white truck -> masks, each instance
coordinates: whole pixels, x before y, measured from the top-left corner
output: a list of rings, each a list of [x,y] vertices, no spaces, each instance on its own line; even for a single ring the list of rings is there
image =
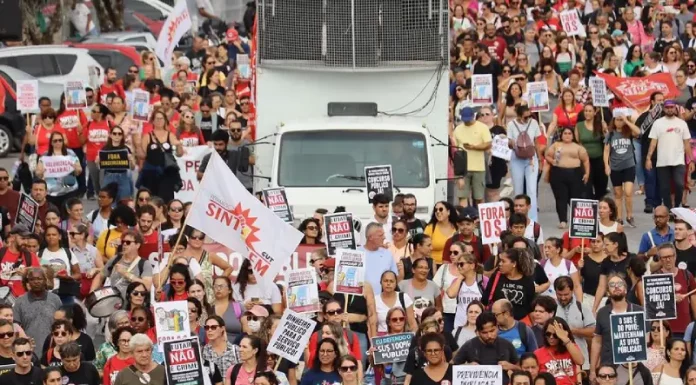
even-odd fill
[[[354,26],[349,53],[336,51],[342,47],[337,37],[332,35],[336,21],[326,15],[342,11],[325,9],[313,24],[313,13],[305,13],[302,20],[292,20],[293,14],[260,1],[258,19],[259,50],[256,80],[256,105],[257,109],[255,191],[270,187],[284,187],[292,210],[297,221],[312,216],[317,207],[331,211],[342,205],[365,225],[373,220],[373,212],[368,200],[364,175],[364,166],[392,165],[395,193],[413,193],[418,201],[417,216],[427,219],[436,201],[447,199],[448,153],[448,103],[449,99],[447,5],[444,1],[416,1],[425,21],[416,35],[405,33],[403,24],[389,21],[416,11],[387,6],[376,0],[367,0],[379,5],[359,4],[355,0],[346,3],[356,13],[372,13],[376,8],[378,16],[347,19]],[[305,38],[303,52],[290,47],[285,58],[276,44],[282,27],[295,30],[297,39]],[[422,50],[423,57],[407,57],[397,60],[403,49]],[[303,23],[305,37],[293,23]],[[401,34],[401,40],[389,38],[392,34]],[[374,31],[380,39],[369,38]],[[310,30],[312,25],[321,31]],[[315,35],[320,41],[311,40]]]

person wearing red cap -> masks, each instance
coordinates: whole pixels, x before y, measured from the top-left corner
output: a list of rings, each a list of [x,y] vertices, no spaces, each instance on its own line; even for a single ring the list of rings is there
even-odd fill
[[[233,28],[227,30],[226,36],[228,47],[228,58],[230,59],[231,63],[235,63],[237,60],[237,54],[244,54],[249,55],[250,51],[250,45],[242,41],[237,30]]]

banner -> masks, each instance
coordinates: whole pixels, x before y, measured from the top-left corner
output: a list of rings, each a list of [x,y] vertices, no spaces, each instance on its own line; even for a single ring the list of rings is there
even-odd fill
[[[580,18],[578,11],[574,9],[570,10],[567,10],[560,13],[560,17],[564,31],[566,32],[567,36],[578,36],[585,37],[586,35],[585,30]]]
[[[16,94],[17,110],[18,110],[24,113],[33,112],[39,112],[39,105],[38,101],[39,97],[39,89],[38,80],[16,80]]]
[[[270,188],[262,190],[263,200],[266,206],[280,218],[287,223],[293,223],[294,220],[292,211],[290,209],[284,188]]]
[[[598,214],[598,201],[594,200],[578,199],[571,199],[570,210],[570,215],[569,236],[573,238],[597,239],[599,221]]]
[[[184,156],[176,158],[183,185],[180,191],[175,192],[175,198],[180,200],[183,202],[192,202],[195,198],[195,193],[199,185],[199,182],[197,178],[197,172],[204,157],[213,151],[210,147],[203,145],[202,146],[186,147]]]
[[[472,84],[471,88],[472,94],[472,102],[474,106],[489,106],[493,104],[493,80],[491,74],[485,74],[483,75],[472,75]]]
[[[129,154],[129,150],[126,148],[122,149],[114,150],[101,150],[99,153],[99,169],[106,171],[125,171],[130,169]]]
[[[60,155],[55,155],[51,156],[43,156],[39,158],[44,167],[44,171],[43,178],[61,178],[73,173],[75,160],[73,157]]]
[[[335,214],[328,214],[324,215],[324,223],[326,238],[326,246],[328,255],[333,257],[336,253],[336,249],[340,248],[345,249],[356,249],[356,242],[353,221],[353,215],[350,213],[337,213]]]
[[[640,126],[641,134],[644,134],[648,128],[652,126],[656,120],[663,116],[663,104],[656,104],[650,111],[650,112]]]
[[[297,364],[302,356],[316,325],[316,322],[308,318],[302,316],[288,309],[286,309],[274,334],[268,344],[267,351],[294,363]]]
[[[510,162],[512,155],[512,150],[509,146],[509,142],[508,138],[500,135],[496,135],[493,139],[492,143],[491,156],[499,158]]]
[[[250,262],[255,275],[260,282],[273,280],[280,271],[303,237],[303,234],[279,218],[254,196],[247,191],[217,152],[213,152],[202,180],[187,219],[189,225],[204,232],[213,239],[244,255]]]
[[[359,295],[363,295],[363,289],[365,278],[365,270],[366,254],[362,251],[342,249],[338,249],[336,255],[336,265],[334,271],[334,292],[339,293]]]
[[[414,335],[413,333],[400,333],[397,334],[379,337],[374,337],[371,339],[372,345],[375,349],[373,356],[375,365],[386,363],[390,363],[406,361],[409,352],[409,348]]]
[[[674,275],[670,274],[659,274],[645,275],[642,277],[643,281],[644,295],[644,305],[646,317],[648,321],[677,319],[675,287]]]
[[[204,378],[208,375],[204,373],[204,367],[198,337],[192,337],[184,340],[166,342],[163,344],[164,352],[164,364],[166,376],[167,385],[206,385]]]
[[[32,234],[34,231],[38,216],[39,206],[37,202],[33,200],[30,196],[22,192],[19,200],[17,212],[15,216],[15,223],[18,225],[23,225],[27,227]]]
[[[665,100],[677,97],[680,93],[670,73],[658,73],[650,75],[646,77],[619,77],[596,72],[596,76],[604,79],[608,87],[613,93],[627,104],[635,109],[639,110],[650,105],[650,95],[655,92],[663,92]]]
[[[604,79],[600,77],[591,77],[589,79],[592,98],[592,104],[596,107],[610,107],[607,91],[606,83]]]
[[[381,166],[368,166],[364,168],[365,177],[368,201],[371,205],[373,203],[373,199],[376,194],[384,194],[388,196],[390,203],[393,199],[394,194],[392,169],[391,165],[385,165]]]
[[[503,385],[503,376],[502,367],[498,365],[455,365],[453,368],[453,385]]]
[[[505,202],[494,202],[492,203],[479,204],[478,206],[480,225],[480,233],[482,244],[490,244],[500,242],[500,233],[507,229],[507,221],[505,215]]]
[[[643,361],[647,361],[647,352],[645,322],[645,314],[642,312],[625,312],[627,313],[610,314],[610,320],[613,364],[620,364]]]
[[[158,38],[156,48],[156,55],[165,63],[171,63],[173,53],[175,48],[184,34],[192,29],[192,22],[188,10],[186,1],[180,0],[176,2],[173,10],[164,23]]]
[[[82,109],[87,107],[86,94],[84,85],[82,81],[67,81],[65,84],[65,104],[67,109]]]
[[[140,90],[134,90],[132,93],[132,104],[130,110],[130,112],[134,121],[147,122],[149,121],[150,103],[150,95],[148,92]]]
[[[528,102],[529,108],[531,112],[544,112],[549,110],[550,107],[548,88],[546,81],[541,81],[539,82],[532,82],[528,83]]]
[[[287,305],[289,309],[297,313],[315,313],[321,311],[321,304],[319,298],[317,276],[315,268],[306,268],[291,271],[288,273],[286,295]]]
[[[155,323],[157,338],[157,344],[160,346],[166,342],[183,340],[189,338],[191,335],[190,325],[188,319],[188,308],[187,301],[170,301],[168,302],[158,302],[153,304]]]

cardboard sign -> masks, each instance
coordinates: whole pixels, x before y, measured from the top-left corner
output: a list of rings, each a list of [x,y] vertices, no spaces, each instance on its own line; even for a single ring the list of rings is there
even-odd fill
[[[133,91],[132,105],[130,110],[132,117],[133,121],[149,122],[150,102],[150,94],[147,92],[139,90]]]
[[[17,212],[15,216],[15,223],[18,225],[23,225],[27,227],[30,232],[34,232],[38,216],[39,206],[37,202],[32,199],[28,194],[22,193],[19,200]]]
[[[198,337],[193,337],[185,340],[165,342],[163,345],[164,353],[164,363],[167,385],[205,385],[204,377],[204,367]]]
[[[87,107],[86,93],[83,81],[67,81],[65,85],[65,103],[67,109],[82,109]]]
[[[356,249],[356,242],[353,223],[353,215],[350,213],[337,213],[335,214],[328,214],[324,215],[324,224],[326,237],[326,241],[327,252],[329,256],[334,256],[336,253],[336,249]]]
[[[595,107],[609,107],[609,96],[608,98],[606,83],[604,79],[599,77],[590,77],[590,86],[592,97],[592,102]]]
[[[74,172],[74,166],[76,159],[70,156],[56,155],[51,156],[42,156],[40,160],[44,167],[44,178],[61,178],[71,174]]]
[[[674,278],[673,274],[653,274],[643,276],[643,284],[645,300],[645,313],[648,321],[677,319],[675,287]]]
[[[498,365],[455,365],[453,368],[453,385],[503,385],[503,376],[502,367]]]
[[[297,313],[315,313],[321,311],[321,304],[319,298],[317,276],[314,268],[307,268],[289,271],[287,278],[287,288],[286,293],[287,305],[289,309]]]
[[[39,105],[38,101],[39,97],[39,89],[38,80],[16,80],[16,94],[17,110],[18,110],[24,113],[39,111]]]
[[[372,345],[375,349],[374,356],[373,355],[375,365],[386,363],[390,363],[406,361],[409,352],[409,348],[413,337],[413,333],[401,333],[380,337],[372,337]]]
[[[492,203],[479,204],[478,207],[480,223],[480,235],[482,240],[482,244],[490,244],[500,242],[500,233],[507,229],[507,221],[505,215],[505,202],[494,202]]]
[[[207,145],[202,145],[203,146],[186,147],[184,155],[176,158],[179,169],[180,176],[182,180],[182,189],[175,193],[175,198],[185,202],[192,202],[195,198],[195,192],[197,191],[199,184],[197,177],[197,172],[204,157],[213,150]]]
[[[548,88],[546,81],[541,81],[539,82],[532,82],[528,83],[528,102],[529,108],[531,112],[544,112],[549,110],[550,106]]]
[[[578,199],[571,199],[570,210],[570,219],[569,236],[573,238],[597,239],[599,221],[598,216],[598,201],[594,200]]]
[[[564,30],[568,36],[586,36],[584,27],[580,19],[578,11],[574,9],[570,10],[567,10],[560,13],[561,22]]]
[[[263,199],[266,206],[285,222],[292,223],[294,220],[292,212],[289,206],[287,196],[283,187],[279,188],[271,188],[263,190]]]
[[[129,155],[128,148],[116,150],[101,150],[99,153],[99,169],[106,171],[124,171],[130,169]]]
[[[166,342],[183,340],[189,338],[191,334],[188,318],[188,308],[187,301],[172,301],[168,302],[157,302],[154,306],[154,314],[157,337],[157,344],[160,346]]]
[[[627,313],[610,314],[610,321],[612,341],[612,355],[614,364],[620,364],[643,361],[647,360],[647,351],[645,321],[645,314],[642,312],[625,312]]]
[[[366,256],[363,251],[343,249],[338,249],[336,255],[336,266],[334,272],[334,292],[347,294],[362,295],[365,278],[365,272]]]
[[[492,139],[492,143],[491,156],[499,158],[510,162],[512,155],[512,150],[509,146],[509,142],[508,138],[501,135],[497,135]]]
[[[293,310],[286,309],[274,334],[268,344],[267,351],[294,363],[298,363],[311,336],[317,323],[292,311]]]
[[[474,106],[488,106],[493,104],[493,80],[491,74],[486,74],[482,75],[472,75],[471,92],[472,90],[472,102]]]
[[[389,202],[393,200],[393,178],[391,165],[383,165],[381,166],[368,166],[364,168],[367,193],[368,195],[368,201],[371,205],[376,194],[385,194],[389,198]]]

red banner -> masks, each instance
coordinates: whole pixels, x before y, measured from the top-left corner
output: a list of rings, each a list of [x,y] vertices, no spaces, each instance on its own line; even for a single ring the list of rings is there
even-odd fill
[[[659,73],[651,75],[647,77],[636,77],[620,78],[612,75],[608,75],[601,73],[596,73],[597,76],[603,78],[606,82],[608,88],[619,98],[634,109],[641,110],[650,105],[650,96],[655,92],[662,92],[666,99],[677,97],[680,93],[675,84],[670,73]]]

